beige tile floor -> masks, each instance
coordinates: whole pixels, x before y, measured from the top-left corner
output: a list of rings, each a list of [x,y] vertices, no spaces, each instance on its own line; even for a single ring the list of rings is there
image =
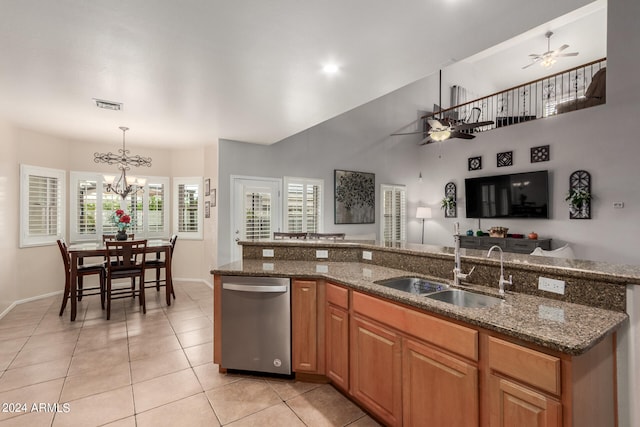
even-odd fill
[[[163,301],[164,292],[147,291],[147,314],[140,313],[137,302],[127,299],[114,301],[110,322],[106,321],[97,296],[85,298],[79,305],[77,322],[70,322],[68,308],[62,318],[58,316],[59,296],[18,305],[0,321],[0,426],[110,426],[114,427],[179,426],[378,426],[376,422],[329,385],[218,373],[218,366],[212,363],[212,290],[204,284],[176,283],[176,301],[168,308]]]

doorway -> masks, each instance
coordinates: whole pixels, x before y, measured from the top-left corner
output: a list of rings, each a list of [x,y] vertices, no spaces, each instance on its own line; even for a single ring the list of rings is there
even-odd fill
[[[231,212],[231,253],[232,261],[236,261],[242,259],[242,247],[236,243],[241,240],[267,240],[272,238],[274,231],[279,231],[281,222],[281,208],[280,191],[282,184],[281,179],[271,178],[231,176],[232,189]]]

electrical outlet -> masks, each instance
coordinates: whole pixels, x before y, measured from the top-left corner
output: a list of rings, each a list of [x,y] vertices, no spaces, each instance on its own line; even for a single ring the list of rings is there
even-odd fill
[[[263,257],[274,257],[274,249],[263,249]]]
[[[538,289],[545,291],[559,294],[564,296],[565,288],[565,281],[547,278],[540,276],[539,278]]]
[[[617,209],[625,208],[624,207],[624,202],[618,201],[620,202],[613,202],[613,207]]]
[[[370,251],[363,251],[362,254],[362,258],[365,260],[372,260],[372,252]]]
[[[328,250],[316,250],[316,258],[328,258]]]
[[[274,264],[272,263],[263,263],[263,271],[273,271],[274,269]]]

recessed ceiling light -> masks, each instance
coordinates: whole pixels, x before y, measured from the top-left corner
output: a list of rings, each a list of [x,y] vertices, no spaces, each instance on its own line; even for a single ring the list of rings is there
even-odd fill
[[[99,108],[118,111],[122,110],[123,106],[123,103],[116,102],[98,99],[94,98],[97,107]]]
[[[328,74],[334,74],[338,72],[339,70],[339,68],[337,64],[325,64],[322,71]]]

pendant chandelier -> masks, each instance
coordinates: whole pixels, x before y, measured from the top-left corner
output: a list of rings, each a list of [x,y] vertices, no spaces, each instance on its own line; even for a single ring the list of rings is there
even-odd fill
[[[143,157],[139,155],[131,156],[125,146],[125,132],[130,129],[126,127],[118,127],[123,132],[122,143],[122,149],[117,150],[119,154],[110,153],[94,153],[94,162],[99,163],[106,163],[110,165],[117,165],[118,169],[121,171],[119,175],[104,175],[104,180],[106,184],[106,191],[120,195],[124,199],[130,194],[135,194],[143,191],[146,180],[141,178],[137,178],[132,176],[127,177],[126,171],[130,170],[132,166],[138,167],[143,166],[151,167],[151,157]]]

